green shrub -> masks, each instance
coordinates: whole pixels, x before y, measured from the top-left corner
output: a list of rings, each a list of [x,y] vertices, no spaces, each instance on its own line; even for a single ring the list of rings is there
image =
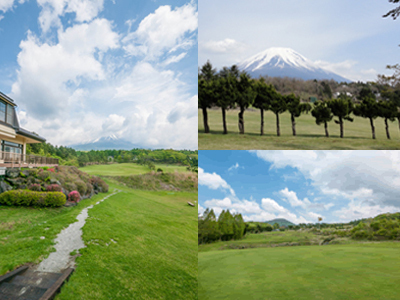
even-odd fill
[[[66,197],[63,193],[59,192],[41,192],[26,190],[12,190],[0,194],[0,204],[4,205],[17,206],[22,206],[45,207],[58,207],[64,205],[66,201]]]
[[[85,182],[82,181],[82,180],[78,180],[75,182],[76,188],[76,189],[79,193],[81,195],[85,195],[87,190],[87,186],[86,186]]]
[[[28,189],[32,191],[42,191],[42,188],[40,184],[33,184],[29,186]]]

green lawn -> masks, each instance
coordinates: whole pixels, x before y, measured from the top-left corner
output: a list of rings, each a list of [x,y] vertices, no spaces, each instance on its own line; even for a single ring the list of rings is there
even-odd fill
[[[135,190],[110,184],[110,189],[118,188],[123,190],[90,210],[87,222],[83,228],[83,238],[88,248],[81,249],[82,256],[77,259],[77,268],[56,299],[193,299],[197,299],[197,209],[187,205],[187,201],[194,202],[197,198],[197,193],[172,192],[154,192]]]
[[[276,117],[271,111],[265,112],[264,129],[264,136],[260,136],[260,114],[259,110],[246,110],[244,115],[245,125],[245,135],[238,135],[238,110],[227,110],[227,120],[228,134],[223,136],[222,119],[222,115],[221,110],[212,109],[208,110],[209,116],[209,125],[211,134],[204,134],[203,119],[201,110],[199,110],[198,118],[199,134],[198,138],[199,149],[274,149],[278,150],[293,149],[331,149],[335,150],[350,149],[400,149],[400,133],[397,121],[389,123],[390,132],[392,140],[388,140],[386,136],[383,119],[379,118],[375,120],[376,134],[377,139],[372,141],[369,120],[358,117],[352,123],[345,120],[344,129],[344,139],[339,138],[339,126],[332,121],[328,125],[330,138],[325,137],[324,127],[315,124],[315,120],[310,113],[303,115],[296,119],[296,124],[297,136],[292,136],[290,116],[287,112],[280,116],[281,134],[280,138],[276,136]]]
[[[0,206],[0,276],[9,271],[15,269],[16,267],[29,262],[37,263],[47,256],[53,249],[53,241],[61,230],[76,221],[76,216],[80,213],[82,209],[96,202],[107,195],[107,193],[102,193],[95,196],[90,199],[82,200],[78,206],[72,207],[50,208],[37,208],[15,207]],[[44,240],[39,239],[44,236]]]
[[[241,250],[209,251],[199,253],[199,292],[198,299],[333,299],[399,299],[400,295],[398,284],[400,280],[400,242],[383,242],[378,243],[339,245],[264,248]]]
[[[120,163],[122,164],[102,165],[92,165],[80,168],[80,170],[92,175],[120,176],[125,176],[141,174],[147,173],[151,171],[147,166],[144,166],[133,163]],[[182,166],[161,164],[157,164],[155,169],[160,168],[165,172],[176,172],[174,171],[182,172],[186,172],[186,166]]]

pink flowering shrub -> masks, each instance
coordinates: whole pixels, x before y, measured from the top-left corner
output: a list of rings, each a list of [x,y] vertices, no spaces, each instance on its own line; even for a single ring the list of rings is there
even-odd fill
[[[31,184],[28,188],[29,190],[34,191],[42,191],[41,185],[39,184]]]
[[[55,169],[54,168],[50,168],[47,170],[53,173],[55,173]]]
[[[68,196],[68,200],[74,202],[78,203],[79,202],[81,197],[78,191],[73,191],[71,192],[70,192]]]
[[[60,185],[56,184],[51,184],[49,185],[48,185],[46,189],[48,190],[46,191],[55,191],[60,192],[62,191],[62,187]]]

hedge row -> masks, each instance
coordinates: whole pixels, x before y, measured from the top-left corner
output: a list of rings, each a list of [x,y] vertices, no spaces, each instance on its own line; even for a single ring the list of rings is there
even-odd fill
[[[21,206],[46,207],[58,207],[63,206],[66,202],[66,196],[61,192],[39,192],[27,190],[12,190],[0,194],[0,205]]]

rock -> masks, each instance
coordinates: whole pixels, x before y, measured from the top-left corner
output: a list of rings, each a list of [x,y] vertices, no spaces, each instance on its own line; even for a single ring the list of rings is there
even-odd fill
[[[15,178],[19,176],[20,170],[16,168],[8,168],[6,171],[6,177],[11,178]]]
[[[7,181],[13,186],[18,185],[19,183],[18,179],[14,178],[6,178],[6,182]]]
[[[29,177],[31,174],[32,170],[25,170],[21,172],[25,177]]]
[[[19,185],[17,189],[27,189],[27,185],[23,184]]]
[[[58,180],[54,179],[50,179],[50,184],[56,184],[61,186],[61,184]]]
[[[7,182],[3,181],[1,181],[0,184],[0,193],[6,192],[7,191],[12,190],[12,186],[10,186]]]
[[[46,238],[43,236],[41,236],[40,239],[43,240]]]
[[[189,206],[190,206],[194,207],[195,205],[193,203],[189,202],[187,202]]]

